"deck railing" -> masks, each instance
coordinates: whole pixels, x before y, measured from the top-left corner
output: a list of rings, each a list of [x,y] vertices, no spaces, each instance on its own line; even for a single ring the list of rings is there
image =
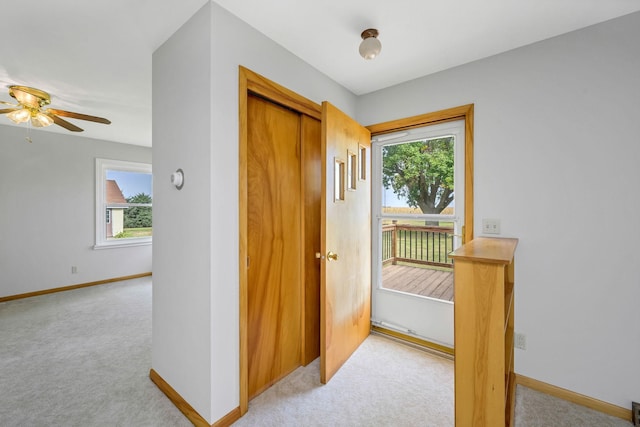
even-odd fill
[[[450,227],[405,225],[394,223],[382,226],[382,255],[383,265],[388,263],[395,264],[401,262],[448,267],[452,267],[453,261],[448,255],[453,249],[453,238],[454,230]]]

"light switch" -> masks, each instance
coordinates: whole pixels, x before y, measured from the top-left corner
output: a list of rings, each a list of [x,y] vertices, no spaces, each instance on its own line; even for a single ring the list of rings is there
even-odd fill
[[[500,234],[500,220],[498,219],[483,219],[482,222],[482,232],[485,234]]]

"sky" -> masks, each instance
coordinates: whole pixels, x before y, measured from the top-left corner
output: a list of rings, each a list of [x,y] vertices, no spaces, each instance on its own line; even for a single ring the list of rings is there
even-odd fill
[[[383,186],[382,191],[382,206],[387,207],[409,207],[406,198],[402,198],[397,196],[391,188],[387,189],[386,190]],[[449,208],[455,206],[455,200],[449,204]]]
[[[107,179],[116,181],[126,199],[141,193],[152,195],[152,174],[112,170],[107,170]]]
[[[383,186],[383,196],[382,205],[386,207],[408,207],[407,201],[403,198],[401,199],[394,193],[392,189],[385,189]]]

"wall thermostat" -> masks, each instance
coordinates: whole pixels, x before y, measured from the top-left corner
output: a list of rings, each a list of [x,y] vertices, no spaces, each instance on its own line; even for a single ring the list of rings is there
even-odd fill
[[[171,182],[178,190],[182,189],[184,182],[184,174],[182,169],[177,169],[176,172],[172,173],[171,176]]]

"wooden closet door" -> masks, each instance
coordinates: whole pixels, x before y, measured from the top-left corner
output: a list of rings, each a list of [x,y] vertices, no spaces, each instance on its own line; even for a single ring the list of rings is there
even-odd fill
[[[248,210],[248,366],[249,399],[254,397],[301,365],[302,313],[302,233],[301,212],[302,206],[300,148],[300,114],[255,96],[248,96],[248,152],[247,156]]]
[[[321,121],[301,114],[302,168],[302,181],[304,204],[303,220],[304,228],[303,240],[304,252],[304,277],[303,338],[302,365],[307,365],[320,356],[320,268],[321,260],[315,256],[320,251],[321,243],[321,199],[322,195],[321,156]]]

